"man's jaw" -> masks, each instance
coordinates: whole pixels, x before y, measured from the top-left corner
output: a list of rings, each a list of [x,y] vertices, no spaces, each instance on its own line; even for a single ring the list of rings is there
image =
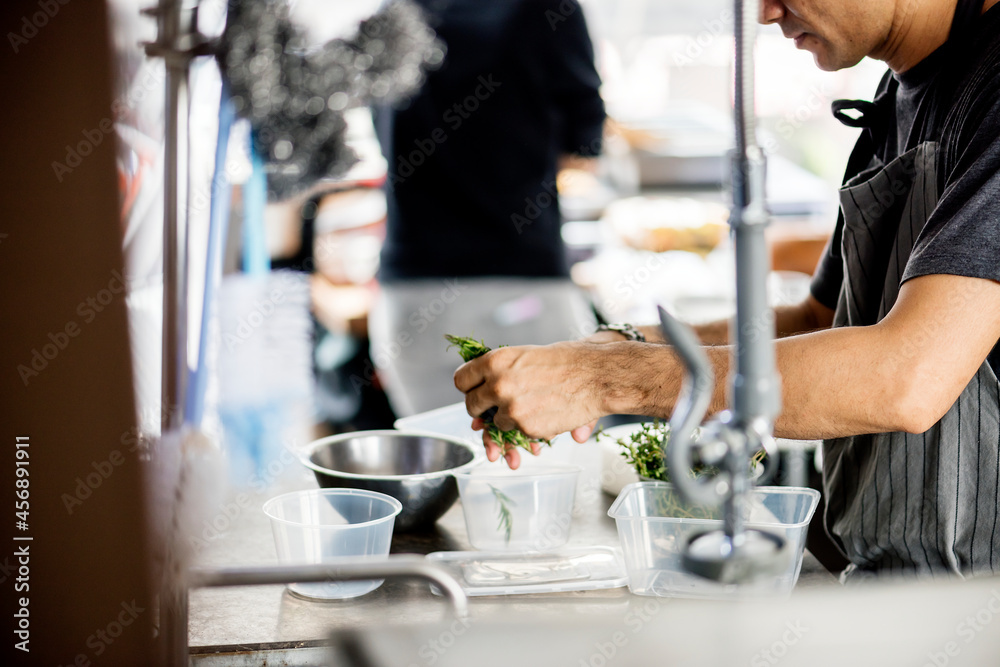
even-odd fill
[[[802,44],[805,40],[805,38],[811,34],[803,26],[797,25],[791,22],[781,22],[780,27],[785,38],[792,40],[797,48],[802,48]]]
[[[840,68],[836,66],[831,66],[828,60],[829,54],[826,49],[826,44],[815,33],[811,32],[805,31],[797,27],[792,28],[786,31],[783,26],[783,32],[786,37],[792,40],[797,49],[810,52],[814,57],[817,66],[824,71],[832,71]]]

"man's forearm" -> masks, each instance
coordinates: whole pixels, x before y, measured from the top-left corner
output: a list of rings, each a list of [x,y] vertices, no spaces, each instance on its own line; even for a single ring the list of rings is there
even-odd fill
[[[792,306],[782,306],[775,309],[775,329],[777,337],[782,338],[829,327],[832,313],[810,298],[802,303]],[[693,327],[703,345],[709,346],[730,345],[730,319],[724,319]],[[650,343],[661,343],[665,342],[658,326],[651,325],[638,327]]]
[[[1000,282],[945,274],[923,276],[906,281],[891,312],[875,326],[843,327],[784,337],[776,342],[777,367],[782,379],[783,410],[774,428],[778,436],[813,439],[880,432],[904,431],[918,434],[932,427],[953,405],[1000,339]],[[617,413],[666,418],[672,413],[683,381],[683,369],[670,345],[613,341],[614,332],[601,332],[610,339],[500,348],[460,367],[455,373],[455,386],[465,394],[469,415],[478,415],[495,406],[499,409],[494,421],[504,429],[519,428],[532,437],[545,438],[592,423],[604,415]],[[726,407],[733,349],[729,346],[703,347],[715,370],[715,387],[709,408],[713,413]],[[803,316],[796,326],[828,326],[831,312],[817,305],[812,316]]]
[[[729,343],[729,336],[730,320],[719,320],[707,324],[697,325],[693,327],[701,343],[706,346],[725,345]],[[637,327],[643,333],[648,343],[666,343],[659,327],[652,325]]]
[[[776,342],[777,362],[782,381],[782,412],[775,425],[776,436],[798,439],[823,439],[863,433],[903,430],[905,426],[895,391],[898,385],[895,369],[885,361],[887,355],[878,331],[872,328],[841,328],[785,338]],[[680,388],[684,370],[671,348],[661,345],[640,345],[624,343],[629,347],[606,370],[616,378],[604,385],[609,391],[607,411],[611,413],[639,414],[666,419],[671,416]],[[733,349],[730,345],[703,348],[715,370],[715,388],[709,410],[711,414],[727,408]]]

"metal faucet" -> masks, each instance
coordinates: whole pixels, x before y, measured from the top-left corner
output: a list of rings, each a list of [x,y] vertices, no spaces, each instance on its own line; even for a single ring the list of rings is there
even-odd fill
[[[468,598],[460,584],[441,566],[431,563],[421,556],[391,556],[384,560],[358,559],[343,559],[338,563],[302,565],[268,566],[210,569],[193,569],[190,573],[190,588],[285,584],[290,583],[324,583],[334,581],[354,581],[383,578],[414,578],[423,579],[438,587],[451,603],[455,616],[460,619],[468,617]]]
[[[759,0],[735,0],[735,149],[731,155],[731,185],[733,201],[730,221],[735,245],[737,307],[730,338],[736,342],[731,408],[707,423],[696,442],[693,434],[706,415],[714,388],[714,372],[694,333],[660,307],[661,329],[666,340],[673,345],[688,373],[670,423],[670,445],[666,457],[671,481],[688,501],[724,508],[723,530],[700,534],[689,541],[683,556],[684,567],[694,574],[725,583],[742,583],[782,570],[791,554],[780,536],[744,526],[750,489],[750,455],[763,448],[769,454],[763,478],[772,474],[777,463],[772,423],[781,410],[780,378],[775,363],[773,313],[767,302],[768,257],[764,232],[769,220],[765,197],[765,155],[756,141],[753,56]],[[689,474],[696,461],[717,467],[719,474],[696,480]]]

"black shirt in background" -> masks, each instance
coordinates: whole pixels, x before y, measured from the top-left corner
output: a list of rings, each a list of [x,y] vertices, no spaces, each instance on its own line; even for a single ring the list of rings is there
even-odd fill
[[[555,183],[557,159],[561,154],[598,155],[605,115],[592,47],[580,5],[571,0],[417,0],[448,50],[442,68],[429,74],[426,84],[405,108],[376,110],[376,128],[383,153],[389,161],[387,238],[383,247],[380,280],[387,282],[413,278],[468,276],[567,276]]]

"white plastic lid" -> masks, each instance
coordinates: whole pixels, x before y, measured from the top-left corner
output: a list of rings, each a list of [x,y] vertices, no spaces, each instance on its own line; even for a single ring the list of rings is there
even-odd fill
[[[460,584],[468,596],[511,595],[594,590],[624,587],[628,582],[621,549],[603,546],[592,546],[565,549],[546,553],[521,553],[474,551],[436,552],[427,555],[427,559],[445,568]]]

